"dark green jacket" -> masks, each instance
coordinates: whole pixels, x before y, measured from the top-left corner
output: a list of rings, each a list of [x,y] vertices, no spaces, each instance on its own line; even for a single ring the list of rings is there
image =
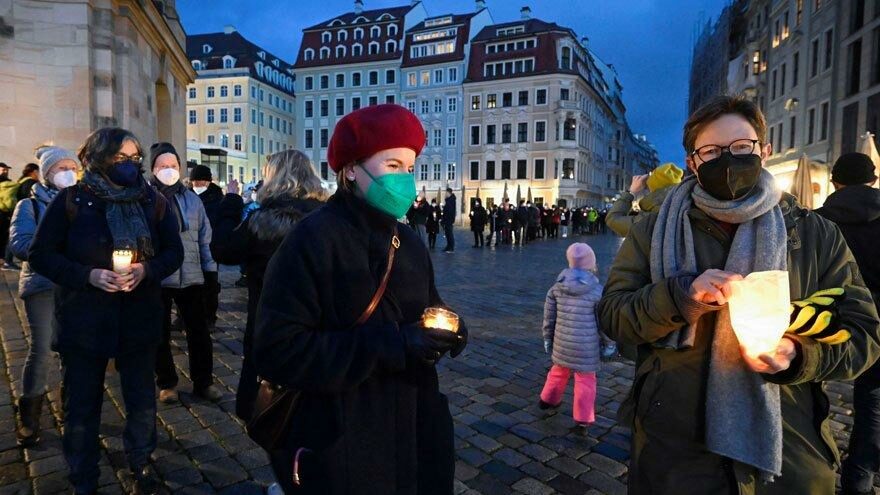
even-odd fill
[[[630,215],[634,199],[634,195],[628,192],[623,192],[618,200],[613,203],[606,216],[606,224],[613,232],[622,237],[626,237],[634,224],[644,218],[650,213],[658,213],[662,204],[672,187],[667,187],[651,192],[644,197],[639,202],[640,213],[634,215]]]
[[[829,401],[821,386],[824,380],[852,379],[870,366],[880,354],[880,332],[877,313],[853,258],[837,226],[798,205],[788,196],[781,202],[788,232],[788,262],[792,300],[804,298],[820,289],[845,286],[847,298],[839,305],[841,327],[851,330],[852,340],[836,347],[797,337],[798,356],[787,371],[764,378],[781,385],[783,424],[783,474],[772,484],[756,483],[754,469],[707,452],[704,443],[706,381],[717,306],[696,303],[686,293],[697,272],[652,283],[649,264],[652,231],[657,217],[653,213],[634,224],[612,267],[598,311],[601,327],[615,341],[638,346],[637,370],[630,396],[621,407],[621,421],[633,428],[629,481],[631,494],[713,494],[717,493],[770,494],[834,494],[834,469],[840,459],[828,423]],[[698,272],[724,268],[732,237],[698,208],[689,212],[693,230]],[[695,347],[680,351],[654,348],[651,344],[688,322],[697,322]]]

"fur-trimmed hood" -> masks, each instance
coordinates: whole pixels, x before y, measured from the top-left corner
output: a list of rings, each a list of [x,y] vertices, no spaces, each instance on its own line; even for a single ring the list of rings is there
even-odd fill
[[[321,201],[310,199],[287,199],[282,201],[276,200],[265,203],[251,213],[248,218],[248,229],[258,239],[264,241],[280,241],[303,218],[323,205]]]

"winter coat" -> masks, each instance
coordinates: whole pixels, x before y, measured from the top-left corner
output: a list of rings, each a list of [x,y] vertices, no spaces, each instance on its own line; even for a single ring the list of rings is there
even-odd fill
[[[18,200],[29,199],[32,195],[33,190],[38,181],[32,178],[29,177],[21,179],[19,187],[16,193]]]
[[[180,235],[184,251],[184,257],[181,268],[162,281],[162,287],[178,289],[205,284],[204,272],[216,272],[218,268],[211,255],[210,246],[212,234],[212,229],[203,205],[198,195],[191,190],[181,187],[179,192],[173,195],[174,206],[180,214],[178,220],[182,219],[183,224],[180,228]]]
[[[510,209],[499,208],[498,213],[497,221],[496,230],[508,229],[513,228],[513,218],[515,213],[514,210]]]
[[[212,226],[218,217],[220,204],[224,197],[223,190],[216,184],[210,182],[206,189],[207,190],[198,195],[204,206],[206,214]]]
[[[541,216],[540,210],[536,207],[533,206],[529,208],[529,217],[528,226],[534,228],[540,226]]]
[[[639,346],[635,377],[630,395],[619,410],[620,422],[633,428],[629,481],[631,494],[654,493],[696,494],[737,492],[757,494],[834,493],[835,471],[839,458],[829,424],[829,401],[821,385],[826,380],[851,380],[871,365],[880,354],[877,313],[842,234],[831,222],[797,205],[789,194],[780,202],[788,232],[788,265],[791,300],[806,298],[819,289],[845,287],[847,297],[839,303],[840,327],[852,331],[852,339],[841,345],[825,345],[806,337],[794,336],[799,353],[787,371],[762,377],[769,382],[780,384],[783,431],[783,475],[767,485],[755,481],[755,469],[707,452],[704,439],[706,385],[717,306],[695,302],[686,293],[696,275],[710,268],[723,269],[732,240],[729,232],[696,207],[688,212],[693,231],[693,242],[698,268],[697,273],[683,274],[652,283],[650,272],[650,242],[657,216],[651,213],[633,225],[613,264],[598,311],[600,327],[616,342]],[[689,323],[696,324],[694,347],[684,350],[655,349],[651,344]],[[738,486],[728,486],[732,478]]]
[[[440,222],[442,218],[440,207],[434,205],[428,207],[430,211],[426,223],[426,232],[430,234],[438,234],[439,232]]]
[[[471,213],[471,231],[476,232],[484,232],[486,224],[488,220],[488,216],[487,212],[485,208],[481,206],[475,206]]]
[[[450,194],[450,196],[445,199],[443,208],[442,217],[442,225],[447,226],[454,224],[456,216],[456,197],[454,194]]]
[[[597,372],[600,368],[600,351],[601,343],[595,311],[596,306],[602,295],[602,287],[597,278],[591,273],[574,269],[565,269],[559,275],[556,282],[547,293],[544,309],[544,317],[542,329],[544,340],[552,341],[552,359],[554,364],[580,372]]]
[[[431,213],[431,208],[426,201],[421,201],[415,209],[413,219],[416,225],[424,225],[426,224]]]
[[[671,187],[666,187],[649,193],[639,201],[640,214],[634,215],[630,215],[634,198],[632,194],[628,192],[623,192],[617,201],[615,201],[605,217],[605,223],[613,232],[622,237],[626,237],[634,224],[647,216],[648,213],[658,213]]]
[[[35,272],[28,261],[28,252],[39,222],[46,210],[51,200],[58,191],[54,189],[50,189],[40,184],[36,184],[32,190],[32,198],[22,200],[17,204],[13,214],[10,229],[9,245],[14,255],[23,261],[21,268],[18,288],[19,296],[23,299],[42,292],[53,290],[54,284],[48,279]]]
[[[315,452],[316,469],[333,474],[316,482],[315,494],[452,494],[454,463],[453,426],[446,397],[439,392],[436,367],[408,360],[397,325],[418,322],[425,308],[443,304],[436,290],[430,255],[415,231],[397,223],[400,245],[385,296],[367,324],[351,328],[370,301],[383,274],[396,221],[351,194],[340,190],[321,208],[300,222],[281,244],[267,269],[255,327],[254,354],[259,374],[274,383],[302,391],[302,402],[292,417],[292,429],[275,457],[285,457],[289,467],[296,449],[306,446]]]
[[[524,228],[528,227],[529,221],[530,216],[528,208],[524,206],[519,206],[516,211],[515,216],[515,220],[514,222],[518,228]]]
[[[32,269],[56,283],[55,308],[57,331],[53,349],[59,352],[77,352],[109,358],[158,346],[162,331],[162,307],[161,282],[181,266],[183,259],[183,249],[176,216],[170,209],[170,204],[166,199],[164,212],[155,212],[159,192],[150,186],[141,203],[151,234],[154,256],[144,261],[146,277],[132,292],[108,293],[89,284],[90,271],[95,268],[112,269],[113,240],[105,216],[106,202],[93,194],[87,186],[77,185],[63,189],[50,204],[41,219],[28,254]],[[68,218],[67,195],[77,209],[72,221]]]

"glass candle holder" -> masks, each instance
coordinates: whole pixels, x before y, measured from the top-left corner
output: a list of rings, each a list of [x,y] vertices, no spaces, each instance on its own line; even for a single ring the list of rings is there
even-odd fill
[[[423,326],[426,328],[434,328],[441,329],[453,332],[458,332],[459,328],[459,316],[455,313],[446,309],[437,307],[433,307],[425,309],[422,319]]]
[[[731,282],[731,296],[728,302],[732,327],[739,341],[749,356],[754,357],[764,354],[773,355],[789,324],[790,313],[789,288],[789,280],[787,271],[766,271],[751,273],[741,281]]]
[[[113,271],[120,274],[129,272],[132,262],[134,253],[129,250],[114,250],[112,258]]]

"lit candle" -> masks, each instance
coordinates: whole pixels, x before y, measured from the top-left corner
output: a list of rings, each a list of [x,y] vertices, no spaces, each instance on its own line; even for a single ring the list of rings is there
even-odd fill
[[[434,328],[446,330],[453,332],[457,332],[459,328],[459,318],[457,314],[443,308],[427,308],[424,312],[422,320],[424,328]]]
[[[789,325],[790,315],[790,302],[788,272],[784,271],[765,271],[749,274],[744,280],[731,282],[731,296],[728,302],[733,330],[747,355],[754,357],[764,354],[774,355],[777,347],[785,331]]]
[[[128,272],[132,262],[133,252],[129,250],[115,250],[112,257],[113,265],[113,271],[120,274]]]

